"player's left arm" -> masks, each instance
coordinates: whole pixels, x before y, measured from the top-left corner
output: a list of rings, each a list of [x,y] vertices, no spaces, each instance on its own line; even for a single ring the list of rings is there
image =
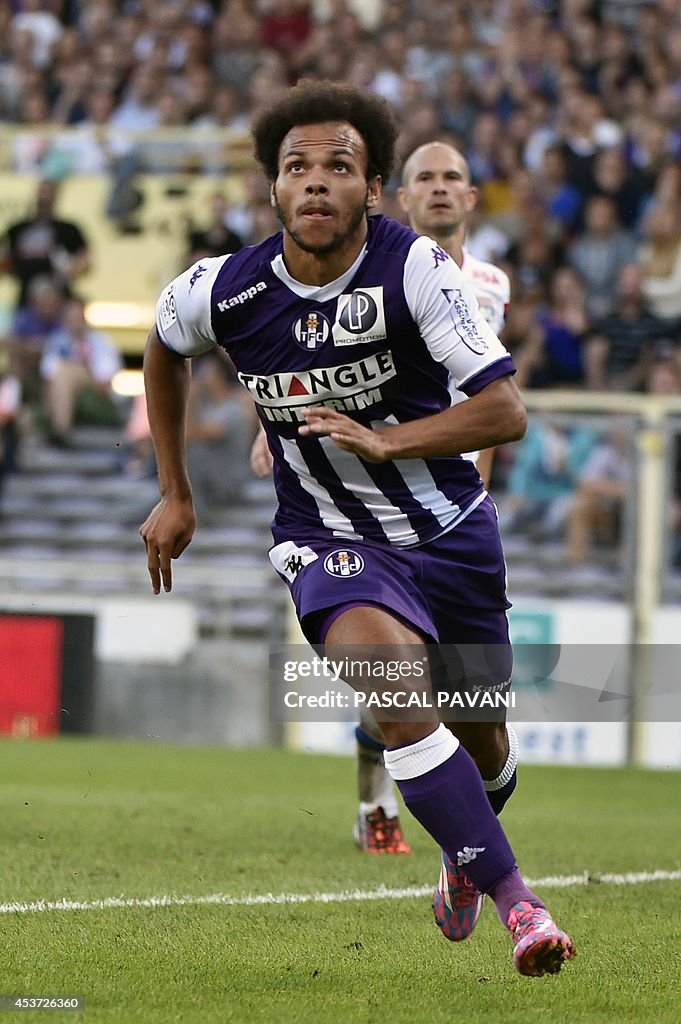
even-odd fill
[[[525,408],[513,378],[507,375],[494,380],[469,400],[430,417],[375,429],[365,427],[343,414],[327,407],[311,407],[303,411],[307,423],[298,430],[301,435],[327,435],[345,450],[351,451],[370,462],[379,462],[408,458],[424,458],[456,455],[476,449],[482,449],[517,440],[524,436],[527,420]]]

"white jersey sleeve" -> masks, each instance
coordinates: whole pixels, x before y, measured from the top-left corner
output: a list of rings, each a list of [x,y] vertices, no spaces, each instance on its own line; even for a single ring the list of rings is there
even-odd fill
[[[156,308],[156,328],[159,338],[166,347],[183,356],[196,356],[216,346],[217,342],[213,330],[211,320],[211,296],[216,277],[229,256],[202,258],[168,284],[159,297]]]
[[[429,237],[421,237],[414,242],[405,261],[404,276],[404,293],[408,307],[433,358],[447,367],[454,386],[465,391],[467,382],[498,361],[509,358],[509,354],[482,316],[472,288],[455,262]]]

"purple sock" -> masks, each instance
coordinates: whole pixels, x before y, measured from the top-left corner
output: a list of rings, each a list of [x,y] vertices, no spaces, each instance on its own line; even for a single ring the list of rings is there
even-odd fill
[[[527,887],[519,871],[516,867],[511,873],[503,878],[489,894],[494,901],[499,917],[503,924],[507,924],[510,911],[514,904],[523,901],[527,902],[536,907],[544,907],[543,902]]]
[[[503,924],[507,924],[509,907],[523,899],[537,906],[544,906],[524,883],[517,868],[513,852],[502,828],[491,807],[478,770],[473,760],[463,747],[459,746],[454,753],[436,767],[412,778],[396,779],[406,806],[454,862],[465,868],[465,873],[479,891],[490,894],[496,905]]]

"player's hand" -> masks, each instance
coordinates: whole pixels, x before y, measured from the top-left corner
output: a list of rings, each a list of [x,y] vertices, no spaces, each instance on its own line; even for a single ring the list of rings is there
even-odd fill
[[[140,534],[146,546],[149,573],[154,594],[160,594],[161,582],[165,591],[170,593],[172,586],[171,559],[178,558],[189,544],[196,527],[196,516],[192,498],[181,499],[164,497],[158,502],[140,528]]]
[[[273,459],[269,448],[264,430],[260,428],[254,441],[251,449],[250,458],[250,464],[252,472],[257,476],[261,478],[268,476],[272,472],[273,464]]]
[[[301,436],[329,436],[340,448],[358,455],[368,462],[379,463],[386,461],[389,457],[386,439],[384,435],[390,428],[383,430],[373,430],[363,426],[344,414],[327,407],[321,406],[305,408],[303,412],[306,423],[298,429]]]

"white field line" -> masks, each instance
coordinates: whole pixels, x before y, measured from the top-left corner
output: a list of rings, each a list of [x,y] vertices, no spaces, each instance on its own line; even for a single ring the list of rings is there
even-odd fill
[[[183,896],[165,895],[146,898],[109,897],[104,899],[88,901],[62,899],[56,901],[14,902],[0,904],[0,914],[21,913],[37,913],[51,911],[87,911],[113,909],[170,907],[213,905],[236,907],[307,904],[312,903],[324,904],[418,898],[429,896],[433,893],[433,884],[424,886],[401,888],[380,887],[370,890],[349,890],[334,892],[292,893],[231,896],[220,893],[202,896]],[[656,870],[651,872],[643,872],[592,874],[585,872],[575,875],[551,876],[526,880],[532,888],[569,888],[594,884],[605,884],[622,886],[664,881],[681,881],[681,870]]]

